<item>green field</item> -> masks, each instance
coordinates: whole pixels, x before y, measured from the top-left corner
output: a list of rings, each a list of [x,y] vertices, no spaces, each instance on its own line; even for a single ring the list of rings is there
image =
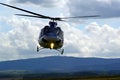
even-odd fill
[[[0,80],[120,80],[120,76],[96,76],[98,77],[94,76],[92,77],[68,77],[54,78],[0,78]]]
[[[23,80],[120,80],[120,76],[96,76],[98,77],[94,76],[96,77],[92,76],[94,77],[69,77],[55,78],[23,78]]]
[[[25,71],[1,71],[0,76],[0,80],[120,80],[120,71],[107,71],[109,72],[105,71],[100,71],[102,72],[98,71],[80,72],[66,73],[54,73],[56,72],[50,73],[25,73]]]

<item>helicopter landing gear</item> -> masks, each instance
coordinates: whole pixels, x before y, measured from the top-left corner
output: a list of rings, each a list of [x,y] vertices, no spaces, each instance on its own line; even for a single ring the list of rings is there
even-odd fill
[[[64,49],[55,49],[61,53],[62,56],[64,52]],[[44,48],[40,48],[38,45],[37,47],[37,52],[38,52],[42,49]]]
[[[37,45],[37,52],[39,52],[39,47]]]
[[[37,52],[38,52],[42,49],[44,48],[37,46]]]
[[[62,56],[64,52],[64,49],[54,49],[60,52],[61,54]],[[38,53],[41,49],[45,49],[39,46],[37,46],[37,51]]]
[[[61,54],[62,56],[64,52],[64,49],[57,49],[57,52],[58,50]]]
[[[38,53],[40,49],[37,45],[37,51]]]

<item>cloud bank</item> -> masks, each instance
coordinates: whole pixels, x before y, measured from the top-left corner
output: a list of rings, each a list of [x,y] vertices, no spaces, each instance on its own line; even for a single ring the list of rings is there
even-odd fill
[[[95,22],[89,24],[85,28],[85,30],[81,30],[77,28],[73,27],[66,23],[61,23],[60,22],[59,27],[60,25],[64,32],[65,40],[64,47],[65,51],[64,55],[66,56],[85,57],[106,57],[111,58],[120,57],[120,35],[119,37],[120,32],[120,28],[113,28],[110,26],[106,24],[101,26],[99,25]],[[5,60],[18,59],[25,58],[36,57],[51,56],[60,55],[60,53],[56,51],[44,50],[41,51],[37,54],[36,50],[37,42],[40,30],[46,23],[39,21],[39,22],[36,20],[30,20],[13,16],[10,20],[4,18],[4,22],[8,24],[6,25],[11,25],[12,27],[12,29],[7,32],[1,32],[0,35],[1,36],[0,41],[1,42],[0,49],[0,60]],[[3,27],[2,24],[1,26]]]
[[[69,51],[73,53],[71,54],[77,53],[77,56],[92,57],[110,57],[108,58],[113,57],[120,57],[119,52],[120,54],[119,48],[120,50],[120,38],[119,34],[120,32],[120,28],[114,28],[106,24],[101,26],[99,25],[95,22],[92,23],[90,23],[87,27],[86,25],[85,30],[81,30],[76,28],[70,28],[70,30],[68,26],[68,28],[65,32],[66,36],[66,42],[68,47],[69,44],[69,46],[67,50],[71,50]],[[72,48],[74,52],[71,51]],[[69,33],[69,37],[68,35]]]
[[[29,3],[40,6],[47,7],[59,7],[63,6],[66,2],[68,0],[9,0],[10,3],[16,3],[29,4]]]
[[[75,0],[77,1],[73,0],[69,0],[67,4],[69,8],[69,11],[72,16],[83,15],[100,15],[101,18],[109,18],[120,17],[120,13],[119,15],[120,11],[120,0],[88,0],[90,1],[84,0],[85,1],[81,0]]]

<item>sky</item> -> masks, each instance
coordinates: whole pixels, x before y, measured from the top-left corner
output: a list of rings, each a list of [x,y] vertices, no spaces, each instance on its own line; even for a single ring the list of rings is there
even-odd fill
[[[65,51],[63,56],[58,51],[54,50],[45,49],[41,50],[38,54],[36,51],[36,47],[39,43],[37,42],[40,31],[44,26],[48,24],[49,20],[38,19],[34,18],[22,17],[14,15],[18,13],[27,14],[29,14],[18,10],[17,10],[1,5],[0,6],[0,38],[0,61],[3,61],[21,59],[34,58],[50,56],[62,56],[83,57],[88,57],[109,58],[120,58],[120,35],[119,37],[120,31],[120,4],[120,0],[68,0],[1,0],[0,2],[2,3],[6,3],[11,5],[42,14],[47,16],[58,17],[80,16],[96,15],[100,15],[101,16],[96,18],[80,19],[70,19],[65,22],[58,22],[58,24],[64,32],[64,45],[63,47]]]

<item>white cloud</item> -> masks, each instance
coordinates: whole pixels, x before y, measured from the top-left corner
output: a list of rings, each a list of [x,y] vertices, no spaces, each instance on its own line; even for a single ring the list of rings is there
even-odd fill
[[[11,25],[13,28],[10,30],[6,32],[1,32],[0,35],[1,36],[0,41],[1,43],[0,48],[1,46],[0,53],[1,53],[0,60],[13,59],[21,58],[25,58],[29,57],[36,52],[36,45],[39,33],[40,28],[39,27],[40,25],[42,29],[42,25],[43,26],[41,22],[39,20],[39,24],[36,20],[35,24],[34,21],[32,21],[26,19],[20,18],[18,18],[14,16],[9,19],[8,18],[1,20],[3,21],[9,25]],[[4,26],[0,25],[3,27],[7,27],[8,26]],[[7,57],[8,58],[3,58],[3,56]],[[23,55],[27,57],[22,57],[20,56],[24,56]],[[33,22],[33,24],[31,23]]]
[[[108,57],[110,58],[115,57],[113,58],[117,57],[120,57],[119,52],[120,54],[120,43],[119,45],[120,41],[120,38],[119,33],[120,29],[118,28],[112,28],[111,26],[107,25],[106,24],[101,26],[99,25],[95,22],[92,23],[87,26],[86,27],[84,31],[82,31],[76,28],[72,27],[65,27],[65,48],[67,49],[66,54],[67,55],[72,55],[77,53],[77,56],[82,57],[80,56],[89,57]],[[70,49],[70,53],[69,51]]]
[[[93,42],[90,43],[95,44],[91,46],[94,47],[95,51],[91,52],[93,53],[93,55],[107,57],[111,57],[109,56],[113,57],[117,56],[115,57],[120,57],[118,53],[119,53],[120,45],[118,44],[116,44],[116,40],[118,40],[119,43],[120,39],[118,32],[119,32],[119,28],[115,28],[117,29],[110,27],[109,25],[97,26],[99,25],[95,26],[94,26],[92,25],[94,24],[90,25],[87,26],[87,29],[89,36]],[[95,52],[97,54],[94,54]],[[92,26],[93,28],[90,27]]]

